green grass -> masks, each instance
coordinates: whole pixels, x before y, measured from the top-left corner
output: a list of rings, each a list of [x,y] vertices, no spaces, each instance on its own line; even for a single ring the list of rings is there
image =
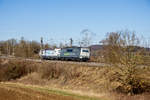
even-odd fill
[[[42,88],[38,87],[27,86],[26,88],[28,88],[39,91],[48,93],[52,94],[56,94],[65,96],[69,96],[82,100],[101,100],[95,97],[83,96],[76,94],[70,93],[63,91],[50,89],[46,88]]]
[[[35,86],[26,85],[13,83],[7,83],[5,84],[12,85],[18,87],[31,89],[34,90],[45,93],[53,94],[65,96],[68,96],[76,98],[80,100],[106,100],[104,99],[100,99],[95,97],[83,96],[78,94],[70,93],[68,92],[55,89],[56,90],[52,89],[46,88]]]

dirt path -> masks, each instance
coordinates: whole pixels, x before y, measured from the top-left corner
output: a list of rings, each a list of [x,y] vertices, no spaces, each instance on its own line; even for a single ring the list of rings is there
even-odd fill
[[[0,83],[0,100],[99,100],[97,99],[86,97],[81,96],[69,93],[62,92],[58,91],[51,90],[34,87],[22,85],[7,83]]]

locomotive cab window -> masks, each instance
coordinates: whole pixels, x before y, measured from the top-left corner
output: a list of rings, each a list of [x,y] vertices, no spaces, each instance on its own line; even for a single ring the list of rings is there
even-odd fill
[[[90,52],[87,50],[82,50],[82,52]]]

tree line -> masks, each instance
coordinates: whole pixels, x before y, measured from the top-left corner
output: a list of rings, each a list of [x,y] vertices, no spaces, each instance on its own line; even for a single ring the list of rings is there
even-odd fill
[[[38,57],[38,54],[41,48],[41,44],[39,42],[35,41],[29,41],[25,40],[23,37],[18,41],[15,39],[11,39],[4,41],[0,41],[0,54],[2,55],[6,55],[19,57],[23,57],[27,58],[34,57],[32,58],[37,57]],[[48,48],[51,46],[48,44],[44,44],[44,48]]]
[[[150,55],[149,51],[148,53],[149,48],[147,48],[147,51],[141,47],[141,40],[136,36],[135,32],[134,32],[126,30],[125,31],[111,32],[107,33],[105,39],[99,42],[102,44],[102,49],[97,51],[93,51],[95,54],[96,60],[99,60],[99,62],[105,61],[106,62],[114,62],[119,60],[118,58],[122,57],[122,56],[126,50],[128,54],[129,55],[132,51],[132,55],[136,49],[137,52],[139,52],[139,50],[144,54],[145,52],[145,55]],[[25,40],[22,36],[21,39],[19,41],[15,39],[11,39],[4,41],[0,41],[0,54],[3,55],[9,55],[19,57],[28,57],[26,58],[33,57],[38,57],[38,52],[39,54],[40,49],[54,48],[58,47],[54,44],[45,44],[35,41],[31,41]],[[91,45],[93,38],[95,34],[89,30],[88,29],[84,29],[86,30],[81,31],[81,39],[78,45],[81,46],[85,46],[87,47]],[[60,43],[59,47],[61,48],[69,45],[68,45],[61,43]],[[73,44],[73,40],[71,37],[70,41],[70,46],[74,45]],[[148,46],[148,43],[147,44]],[[99,58],[101,59],[98,59]]]

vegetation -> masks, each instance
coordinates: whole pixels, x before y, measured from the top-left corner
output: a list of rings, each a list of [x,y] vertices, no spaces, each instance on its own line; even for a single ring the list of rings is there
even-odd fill
[[[90,92],[95,93],[101,94],[108,92],[130,93],[135,93],[133,94],[140,93],[145,93],[145,92],[149,93],[149,83],[150,77],[149,79],[150,73],[150,68],[148,67],[136,67],[136,72],[133,73],[133,77],[128,74],[130,72],[128,67],[124,67],[120,68],[115,66],[103,67],[105,66],[94,67],[91,65],[75,64],[71,63],[51,62],[44,61],[42,62],[38,62],[23,60],[13,59],[7,60],[9,59],[0,59],[0,81],[2,82],[6,81],[15,82],[19,83],[36,85],[52,87],[57,87],[65,89],[78,90],[80,90],[86,93],[88,90],[88,94],[90,94]],[[131,82],[130,84],[129,79]],[[127,100],[129,99],[124,99]]]
[[[35,41],[29,41],[25,40],[22,36],[21,40],[17,41],[16,39],[12,39],[5,41],[0,41],[0,55],[5,55],[18,57],[31,58],[31,57],[33,58],[37,58],[39,57],[38,54],[41,48],[41,44],[39,42]],[[47,49],[45,48],[50,48],[50,45],[49,44],[45,44],[44,43],[43,48]]]
[[[150,94],[150,63],[149,65],[150,55],[149,48],[142,47],[139,38],[135,34],[135,32],[128,31],[112,32],[108,33],[105,39],[101,41],[103,49],[99,51],[95,52],[96,57],[92,57],[93,60],[99,62],[107,63],[107,65],[102,67],[103,66],[94,67],[91,65],[86,65],[73,63],[55,62],[48,62],[46,61],[38,62],[16,59],[8,59],[0,58],[0,82],[9,81],[18,82],[28,84],[41,85],[56,86],[69,89],[77,89],[83,91],[91,91],[95,93],[101,93],[105,92],[114,93],[121,93],[122,96],[128,94],[132,96],[138,95],[142,95],[146,93]],[[22,38],[18,43],[14,39],[6,41],[0,41],[0,50],[2,54],[18,56],[19,57],[37,57],[38,53],[40,49],[40,43],[33,41],[26,41]],[[49,44],[45,44],[43,48],[49,48]],[[88,41],[88,37],[86,37],[86,41]],[[87,46],[90,43],[86,42]],[[128,98],[123,100],[129,100]],[[142,100],[148,100],[147,98]],[[122,99],[117,99],[120,100]]]
[[[34,66],[36,65],[34,65],[30,62],[24,61],[8,61],[7,63],[7,59],[5,64],[5,61],[3,64],[2,62],[6,60],[2,60],[0,62],[1,62],[0,65],[0,81],[7,81],[14,80],[28,74],[37,70],[38,69]]]
[[[65,91],[55,90],[51,90],[47,88],[35,87],[31,86],[27,86],[19,84],[15,84],[5,83],[2,84],[1,82],[0,87],[0,92],[1,100],[21,100],[19,99],[24,100],[61,100],[59,99],[64,100],[100,100],[98,99],[86,96],[81,96],[76,94],[64,92]]]
[[[120,92],[128,93],[132,94],[136,94],[145,92],[150,91],[150,80],[141,75],[144,73],[148,73],[142,65],[144,61],[145,53],[143,52],[145,52],[143,48],[139,48],[139,42],[140,42],[138,38],[135,34],[134,32],[126,31],[121,31],[123,32],[118,32],[114,33],[114,32],[108,34],[107,38],[104,41],[103,39],[103,43],[105,46],[104,58],[106,62],[113,64],[111,65],[117,68],[117,70],[114,74],[114,75],[118,74],[118,76],[113,80],[116,80],[121,83],[120,84],[116,89],[117,90]]]

